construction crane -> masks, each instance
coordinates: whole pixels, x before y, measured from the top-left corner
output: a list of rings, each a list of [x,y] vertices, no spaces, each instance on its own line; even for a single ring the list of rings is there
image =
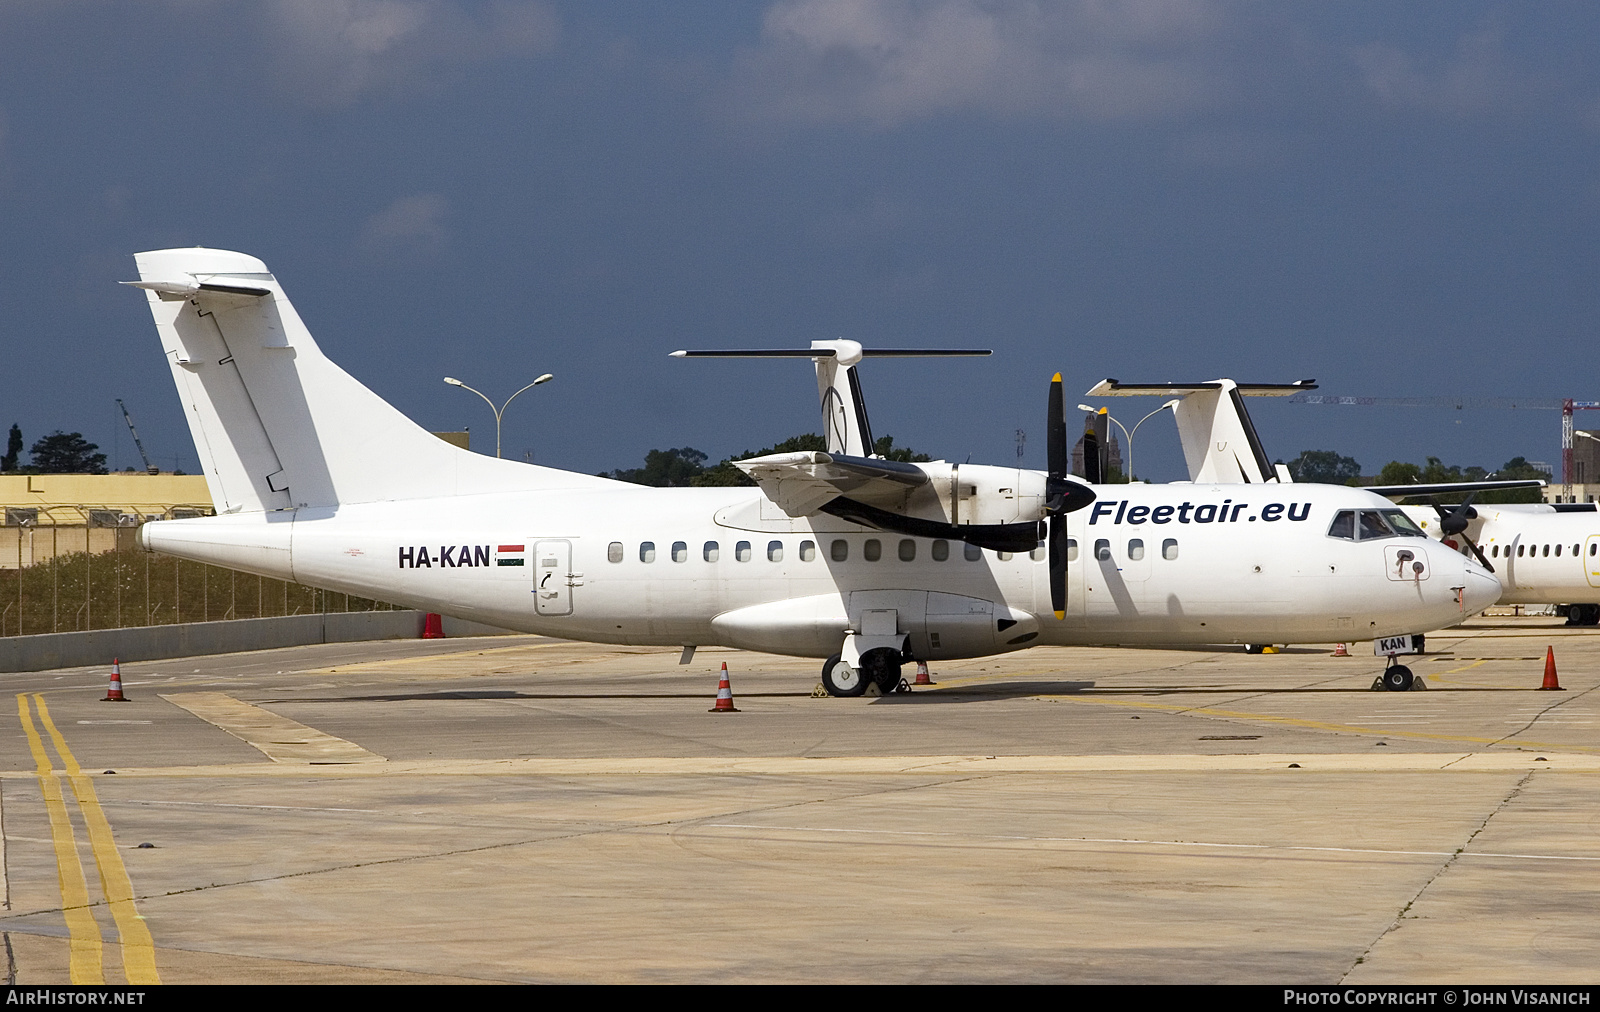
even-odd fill
[[[1461,409],[1555,410],[1562,411],[1562,473],[1563,489],[1560,502],[1572,502],[1573,467],[1574,411],[1600,409],[1600,401],[1549,398],[1463,397],[1352,397],[1317,394],[1298,394],[1288,399],[1290,403],[1348,406],[1433,407]]]
[[[143,461],[148,474],[155,475],[159,473],[158,467],[151,462],[142,444],[130,415],[120,397],[116,402],[121,410],[136,447]]]

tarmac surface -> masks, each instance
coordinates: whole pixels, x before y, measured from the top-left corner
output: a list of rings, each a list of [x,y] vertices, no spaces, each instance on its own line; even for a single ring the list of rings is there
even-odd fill
[[[125,703],[105,703],[106,668],[11,674],[0,757],[4,959],[13,982],[947,982],[1594,983],[1600,965],[1600,632],[1532,618],[1486,618],[1429,637],[1429,654],[1412,662],[1428,691],[1370,692],[1381,665],[1366,642],[1339,658],[1326,646],[1251,657],[1233,649],[1046,648],[935,667],[937,685],[877,698],[812,698],[819,662],[707,648],[679,667],[677,651],[592,646],[534,637],[343,644],[124,665]],[[721,663],[728,663],[738,714],[709,714]],[[1538,691],[1551,645],[1565,692]]]

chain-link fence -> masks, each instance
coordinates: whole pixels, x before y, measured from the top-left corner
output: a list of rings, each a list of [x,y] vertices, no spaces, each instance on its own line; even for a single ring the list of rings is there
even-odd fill
[[[42,560],[26,564],[26,557],[0,572],[0,636],[9,636],[330,612],[393,610],[394,605],[144,551],[137,547],[137,528],[104,529],[63,527],[33,531],[34,540],[52,541]],[[112,535],[109,544],[97,535]]]

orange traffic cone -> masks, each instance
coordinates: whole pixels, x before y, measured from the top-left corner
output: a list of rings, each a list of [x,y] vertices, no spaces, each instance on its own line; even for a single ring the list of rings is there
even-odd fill
[[[1336,644],[1336,648],[1332,655],[1336,657],[1346,657],[1351,656],[1347,648],[1347,644],[1342,642]]]
[[[1547,647],[1547,653],[1543,683],[1540,688],[1545,690],[1564,691],[1559,684],[1553,653],[1553,647]]]
[[[428,612],[425,616],[425,621],[422,639],[434,639],[445,638],[442,628],[442,617],[438,614]]]
[[[119,661],[114,657],[109,685],[108,694],[100,701],[128,701],[122,690]]]
[[[918,661],[915,680],[912,684],[916,686],[929,686],[937,684],[931,680],[926,662],[924,661]]]
[[[726,662],[723,662],[717,695],[714,706],[709,712],[717,713],[722,712],[740,712],[734,705],[727,669]]]

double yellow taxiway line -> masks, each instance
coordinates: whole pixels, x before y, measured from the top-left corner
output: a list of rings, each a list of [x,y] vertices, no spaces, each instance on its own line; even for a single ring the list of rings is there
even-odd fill
[[[132,885],[90,778],[85,775],[49,713],[43,694],[33,693],[33,703],[63,765],[83,819],[99,875],[102,892],[117,929],[125,977],[128,984],[159,984],[152,937],[135,905]],[[59,774],[55,770],[31,714],[27,694],[17,694],[19,717],[33,756],[50,823],[58,870],[63,912],[70,935],[69,975],[73,984],[105,984],[101,930],[91,911],[87,883]]]

